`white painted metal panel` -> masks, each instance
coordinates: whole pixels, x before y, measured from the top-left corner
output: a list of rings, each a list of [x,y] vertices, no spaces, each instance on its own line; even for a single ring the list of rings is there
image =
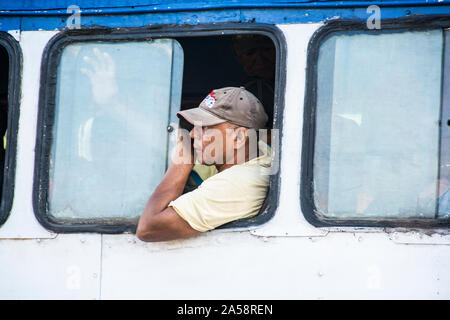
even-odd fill
[[[273,218],[262,227],[252,231],[255,235],[268,236],[323,236],[327,232],[313,227],[306,221],[301,212],[300,203],[300,183],[303,118],[303,107],[306,72],[307,47],[312,34],[324,24],[290,24],[288,25],[276,25],[284,34],[287,44],[286,81],[285,104],[283,118],[283,129],[281,145],[282,157],[280,165],[281,175],[280,197],[278,207]]]
[[[0,288],[0,299],[97,299],[99,294],[101,243],[101,235],[94,234],[88,235],[71,234],[73,235],[58,235],[55,239],[14,240],[0,240]]]
[[[395,244],[385,233],[356,235],[349,233],[331,233],[324,237],[257,237],[245,232],[212,232],[194,239],[161,243],[145,243],[135,240],[131,235],[113,236],[104,236],[102,272],[102,299],[130,298],[171,299],[352,299],[448,299],[450,295],[450,276],[447,271],[450,266],[450,246],[415,246]]]
[[[11,30],[7,32],[14,37],[16,41],[20,41],[20,37],[21,33],[20,30]]]

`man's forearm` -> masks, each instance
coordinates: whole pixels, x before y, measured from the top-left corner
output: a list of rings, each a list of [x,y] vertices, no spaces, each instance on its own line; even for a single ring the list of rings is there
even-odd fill
[[[165,209],[169,203],[177,198],[182,194],[183,190],[193,166],[192,164],[178,164],[172,163],[169,167],[161,182],[155,190],[149,199],[142,215],[141,220],[144,220],[151,217],[151,216],[159,213]]]
[[[197,231],[192,229],[172,208],[168,208],[168,204],[179,197],[182,193],[190,173],[193,167],[194,160],[191,139],[187,137],[180,136],[178,140],[174,155],[171,163],[161,182],[150,197],[140,218],[136,232],[138,238],[144,241],[162,241],[195,234]]]
[[[143,241],[163,241],[189,237],[200,233],[193,229],[171,208],[167,207],[170,202],[176,199],[181,195],[193,165],[179,164],[172,163],[166,173],[162,181],[151,196],[147,203],[146,207],[140,219],[136,233],[139,239]]]

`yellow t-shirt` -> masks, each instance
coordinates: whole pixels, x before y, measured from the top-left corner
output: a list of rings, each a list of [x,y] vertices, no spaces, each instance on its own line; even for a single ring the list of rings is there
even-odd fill
[[[213,165],[207,165],[199,164],[195,164],[192,170],[193,170],[200,176],[203,181],[214,175],[218,173],[218,172],[217,168]]]
[[[255,216],[259,211],[266,196],[269,184],[271,158],[270,153],[270,147],[260,140],[258,145],[263,155],[242,164],[235,165],[206,179],[198,188],[193,191],[184,194],[169,204],[183,219],[187,221],[192,228],[198,231],[203,232],[213,229],[221,225],[234,220]]]

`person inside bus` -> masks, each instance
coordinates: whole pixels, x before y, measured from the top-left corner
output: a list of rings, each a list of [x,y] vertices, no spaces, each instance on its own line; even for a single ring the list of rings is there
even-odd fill
[[[232,50],[236,58],[243,68],[248,77],[240,84],[243,86],[260,100],[268,116],[268,123],[270,127],[273,121],[274,90],[276,59],[276,51],[272,40],[266,36],[254,34],[241,34],[233,36],[232,41]]]
[[[266,127],[268,117],[261,102],[251,93],[243,88],[229,87],[214,90],[200,103],[199,107],[177,112],[178,117],[185,119],[195,127],[186,135],[180,135],[172,162],[161,182],[150,197],[138,223],[136,234],[139,239],[145,241],[163,241],[191,237],[215,228],[230,221],[255,216],[259,211],[268,191],[271,160],[270,147],[250,133]],[[186,182],[194,166],[194,152],[198,163],[215,166],[217,173],[204,180],[197,189],[183,194]]]

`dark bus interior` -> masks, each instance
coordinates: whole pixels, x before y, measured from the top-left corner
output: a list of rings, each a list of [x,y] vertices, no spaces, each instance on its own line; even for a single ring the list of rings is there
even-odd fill
[[[0,196],[2,193],[3,180],[5,170],[4,166],[5,162],[5,156],[6,152],[4,144],[4,138],[6,133],[8,120],[8,89],[9,67],[9,60],[8,53],[4,47],[0,46]]]
[[[274,89],[276,54],[275,47],[271,39],[261,35],[248,34],[244,35],[197,37],[189,38],[181,37],[175,39],[183,46],[184,56],[183,88],[181,110],[198,107],[201,102],[212,90],[227,87],[244,87],[255,95],[262,103],[269,117],[267,127],[272,129],[273,117]],[[189,130],[190,126],[186,121],[181,121],[180,126]]]

